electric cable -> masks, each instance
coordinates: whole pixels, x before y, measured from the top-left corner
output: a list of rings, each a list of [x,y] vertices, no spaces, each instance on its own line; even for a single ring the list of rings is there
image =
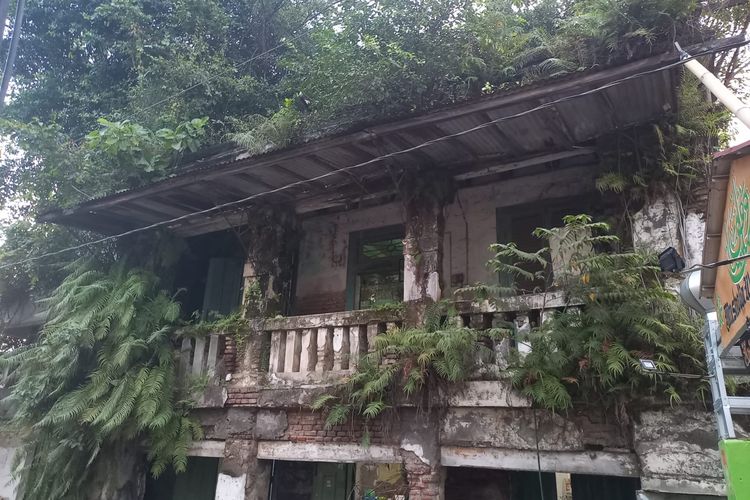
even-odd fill
[[[20,260],[0,266],[0,270],[58,255],[156,228],[173,224],[200,215],[204,215],[246,203],[253,200],[290,189],[299,186],[319,181],[343,172],[347,172],[391,158],[422,149],[431,145],[478,131],[495,125],[501,122],[517,118],[575,99],[600,92],[631,80],[683,65],[686,61],[711,54],[731,50],[750,44],[750,38],[726,47],[702,52],[666,65],[630,75],[582,92],[562,97],[514,114],[502,116],[458,132],[444,135],[404,149],[377,156],[361,163],[339,168],[311,178],[297,181],[266,191],[258,193],[236,200],[219,204],[209,208],[185,214],[174,218],[161,221],[63,249]]]

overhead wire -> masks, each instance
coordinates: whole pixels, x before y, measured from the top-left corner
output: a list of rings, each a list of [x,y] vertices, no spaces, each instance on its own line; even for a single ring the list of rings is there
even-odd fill
[[[201,215],[208,214],[247,203],[253,200],[303,185],[317,182],[343,172],[347,172],[391,158],[419,150],[437,143],[472,133],[508,120],[517,118],[575,99],[599,92],[638,78],[680,66],[693,59],[715,53],[735,49],[750,44],[750,39],[728,45],[730,46],[705,51],[662,66],[627,76],[607,83],[591,89],[549,101],[524,111],[496,118],[467,129],[435,138],[407,148],[377,156],[357,164],[339,168],[311,178],[299,180],[276,188],[251,195],[240,199],[227,202],[205,209],[193,212],[126,231],[55,251],[0,265],[0,270],[59,255],[152,229],[170,225]]]

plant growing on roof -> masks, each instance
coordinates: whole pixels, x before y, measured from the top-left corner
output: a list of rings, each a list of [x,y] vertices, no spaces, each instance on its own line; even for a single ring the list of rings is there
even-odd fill
[[[18,454],[16,472],[19,477],[18,499],[75,499],[96,479],[94,471],[97,466],[115,458],[113,449],[128,442],[143,442],[152,464],[152,473],[157,476],[170,464],[178,471],[185,470],[190,440],[201,437],[201,427],[187,414],[192,405],[188,395],[181,391],[175,378],[175,358],[171,337],[180,306],[159,289],[155,275],[118,264],[109,272],[97,270],[102,265],[78,263],[49,300],[49,318],[37,343],[0,356],[0,368],[10,368],[12,388],[6,400],[14,410],[12,423],[24,439]]]

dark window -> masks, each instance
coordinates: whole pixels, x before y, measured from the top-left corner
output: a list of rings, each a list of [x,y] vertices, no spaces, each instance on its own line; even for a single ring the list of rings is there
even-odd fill
[[[147,475],[144,500],[213,500],[215,496],[219,465],[219,458],[188,457],[187,470],[181,474],[176,474],[170,466],[157,478],[152,478],[151,473]]]
[[[546,240],[537,238],[532,234],[535,229],[540,227],[544,228],[561,227],[563,223],[563,217],[567,215],[575,215],[589,213],[591,206],[591,200],[586,197],[557,201],[498,208],[496,212],[497,228],[497,241],[501,243],[514,242],[521,251],[528,252],[535,252],[547,246]],[[551,277],[551,269],[544,269],[539,263],[524,263],[518,267],[533,273],[542,272],[543,277],[531,280],[508,273],[501,273],[499,277],[501,285],[506,286],[514,284],[518,294],[539,292],[545,290],[545,285]]]
[[[347,309],[365,309],[388,303],[401,302],[403,298],[403,244],[404,230],[400,225],[372,230],[352,232],[349,236],[349,255],[347,275]]]

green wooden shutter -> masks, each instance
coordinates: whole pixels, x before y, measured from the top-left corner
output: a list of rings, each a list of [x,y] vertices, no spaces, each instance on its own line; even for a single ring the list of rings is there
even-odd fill
[[[243,264],[241,259],[233,258],[212,258],[209,262],[208,274],[204,294],[202,313],[203,319],[210,319],[213,314],[228,315],[236,311],[241,301],[241,293]]]

